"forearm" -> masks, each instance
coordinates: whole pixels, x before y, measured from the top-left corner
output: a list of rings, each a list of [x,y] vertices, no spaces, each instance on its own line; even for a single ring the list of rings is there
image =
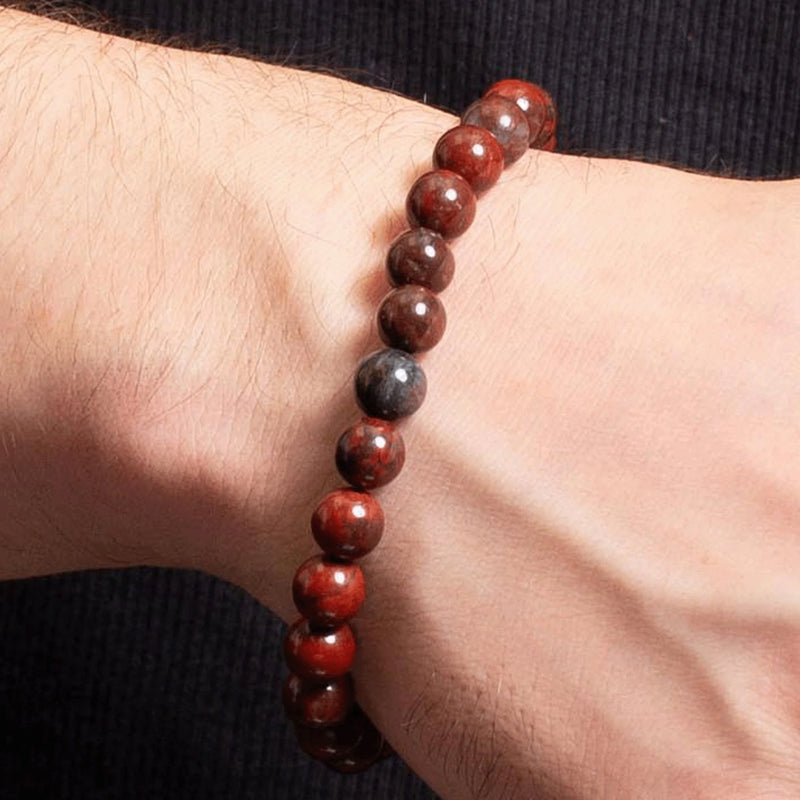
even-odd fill
[[[739,677],[758,675],[776,642],[762,636],[732,676],[698,664],[702,647],[692,609],[735,619],[766,610],[768,621],[795,617],[792,580],[800,567],[792,536],[798,484],[794,406],[796,325],[797,185],[729,185],[652,166],[530,154],[483,199],[475,226],[456,244],[457,280],[446,295],[449,333],[425,362],[432,385],[424,408],[403,427],[410,453],[404,474],[381,495],[390,522],[380,550],[364,562],[371,594],[358,623],[360,698],[414,768],[448,797],[487,796],[663,797],[783,782],[791,768],[785,750],[797,737],[769,693],[753,688],[735,719],[718,713]],[[3,300],[5,455],[6,548],[22,550],[5,577],[112,563],[153,563],[202,568],[238,582],[286,619],[293,614],[289,588],[293,569],[313,548],[307,522],[315,501],[336,483],[332,444],[356,413],[350,382],[355,362],[378,342],[368,322],[386,286],[379,269],[388,241],[403,229],[403,195],[452,118],[406,101],[338,81],[225,58],[163,50],[70,30],[81,42],[72,70],[56,67],[33,105],[14,115],[24,143],[50,132],[51,158],[17,149],[2,196],[18,212],[0,217],[7,285],[19,288]],[[46,45],[27,77],[13,58],[6,89],[13,100],[45,68],[60,34],[43,22],[6,15],[5,36]],[[741,565],[757,558],[769,580],[740,591]],[[770,661],[772,686],[791,686],[789,659]],[[76,125],[64,149],[53,144],[64,118]],[[55,98],[56,75],[72,87],[70,106]],[[759,426],[756,438],[730,438],[740,423]],[[754,720],[762,708],[774,725],[765,733]],[[30,559],[30,541],[42,544],[38,560]],[[759,546],[772,531],[767,559]],[[790,626],[783,653],[796,643]]]
[[[329,461],[327,434],[351,412],[344,409],[346,374],[364,342],[369,303],[355,290],[343,299],[330,297],[342,285],[372,289],[376,239],[402,226],[398,206],[385,187],[406,184],[446,122],[445,114],[329,78],[231,58],[173,50],[102,35],[5,9],[0,14],[0,93],[7,120],[0,137],[4,173],[0,241],[2,252],[2,391],[5,426],[0,540],[7,550],[0,575],[10,577],[116,563],[153,563],[203,567],[217,572],[244,547],[259,551],[265,565],[260,598],[276,609],[284,600],[283,574],[304,546],[297,542],[296,530]],[[353,234],[337,245],[344,209]],[[344,245],[348,256],[331,258],[331,247]],[[338,303],[332,326],[329,302]],[[364,141],[374,145],[363,158]]]
[[[247,65],[113,38],[6,10],[0,14],[4,109],[2,207],[2,384],[4,435],[2,532],[4,577],[115,563],[178,563],[198,556],[189,543],[209,541],[194,526],[257,524],[276,495],[267,493],[283,422],[274,416],[279,398],[264,392],[265,408],[228,415],[250,377],[269,385],[291,356],[275,343],[286,326],[289,281],[270,221],[271,188],[284,179],[279,166],[273,184],[261,184],[248,175],[274,145],[270,103],[254,103],[253,119],[243,118],[242,104],[256,89],[256,75]],[[253,519],[246,519],[243,496],[251,491],[259,498]],[[272,75],[258,71],[260,91],[268,99]],[[236,509],[236,519],[212,520],[222,506]],[[258,448],[261,474],[252,474]]]

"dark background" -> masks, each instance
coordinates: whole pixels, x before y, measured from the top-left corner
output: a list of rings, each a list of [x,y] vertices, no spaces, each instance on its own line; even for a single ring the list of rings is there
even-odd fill
[[[550,90],[560,110],[559,149],[565,152],[630,157],[741,177],[784,177],[800,175],[800,6],[794,1],[542,0],[420,1],[292,0],[98,0],[93,7],[133,34],[153,30],[195,46],[219,45],[290,64],[332,68],[352,79],[399,92],[458,112],[494,80],[511,76],[535,80]],[[360,777],[339,777],[301,756],[283,720],[279,702],[281,626],[242,591],[202,574],[164,570],[140,569],[77,574],[0,584],[0,798],[252,800],[375,798],[433,798],[396,758]]]

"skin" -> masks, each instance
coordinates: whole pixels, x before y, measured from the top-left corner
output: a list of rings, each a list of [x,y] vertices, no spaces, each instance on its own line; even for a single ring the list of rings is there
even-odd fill
[[[363,561],[369,597],[357,624],[360,649],[355,673],[360,701],[412,768],[445,798],[776,798],[796,798],[800,790],[800,455],[795,444],[800,434],[800,182],[735,182],[644,164],[530,152],[481,200],[475,224],[455,245],[458,275],[444,294],[449,326],[441,345],[423,358],[430,389],[422,410],[402,426],[409,454],[403,474],[379,494],[389,523],[381,547]],[[307,519],[322,493],[338,485],[331,456],[336,437],[357,416],[350,382],[355,363],[379,343],[371,318],[386,288],[380,264],[389,241],[404,229],[404,188],[427,167],[434,142],[455,120],[439,111],[337,80],[231,58],[130,42],[5,9],[0,12],[0,166],[0,327],[0,578],[140,564],[202,569],[237,583],[286,620],[293,618],[290,581],[297,565],[314,552]]]

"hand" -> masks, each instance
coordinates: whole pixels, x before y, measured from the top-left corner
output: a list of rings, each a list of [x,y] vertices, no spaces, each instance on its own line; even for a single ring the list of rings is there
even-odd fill
[[[458,276],[443,298],[450,318],[445,340],[424,361],[431,389],[423,409],[403,427],[409,453],[404,473],[380,495],[389,522],[381,547],[364,562],[370,596],[358,623],[360,646],[357,678],[361,701],[405,758],[445,797],[791,797],[797,774],[797,513],[797,325],[798,185],[721,181],[644,165],[530,154],[481,201],[475,226],[455,246]],[[6,576],[116,564],[152,563],[205,569],[239,583],[287,619],[292,615],[289,585],[295,566],[313,550],[307,518],[323,491],[339,483],[332,466],[333,442],[355,415],[350,380],[356,360],[378,343],[368,323],[384,288],[379,266],[389,240],[402,229],[403,195],[451,118],[409,102],[335,81],[218,57],[180,53],[48,28],[47,36],[64,36],[59,89],[72,86],[71,103],[42,102],[20,115],[18,142],[49,141],[68,114],[71,136],[45,160],[32,145],[13,152],[0,233],[6,260],[3,375],[5,463]],[[15,15],[12,35],[39,23]],[[105,65],[87,82],[86,63]]]

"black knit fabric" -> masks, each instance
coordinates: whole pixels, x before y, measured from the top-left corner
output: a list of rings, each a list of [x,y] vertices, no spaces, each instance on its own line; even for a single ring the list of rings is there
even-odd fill
[[[217,43],[285,63],[334,68],[351,78],[459,111],[495,79],[511,76],[533,79],[551,90],[560,109],[559,150],[631,157],[739,176],[783,177],[800,175],[800,6],[793,0],[473,0],[109,0],[94,4],[130,30],[154,29],[165,35],[182,35],[195,45]],[[281,625],[244,593],[213,578],[189,572],[141,569],[70,575],[0,584],[0,737],[0,799],[5,800],[190,800],[326,800],[368,798],[415,800],[434,797],[396,758],[356,778],[335,775],[300,755],[282,718],[279,699]]]
[[[207,0],[108,0],[95,4],[130,27],[187,36],[196,43],[219,42],[284,63],[330,67],[357,81],[384,87],[459,113],[494,80],[511,76],[534,80],[552,92],[561,113],[559,140],[561,151],[633,157],[737,176],[785,177],[800,172],[800,53],[800,4],[793,0],[472,0]]]

